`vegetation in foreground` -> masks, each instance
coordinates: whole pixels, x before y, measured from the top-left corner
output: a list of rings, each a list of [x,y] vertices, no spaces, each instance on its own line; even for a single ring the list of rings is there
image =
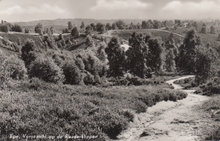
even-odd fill
[[[220,102],[220,96],[216,96],[214,97],[210,100],[207,102],[203,104],[203,109],[210,114],[212,119],[217,123],[220,121],[220,105],[219,100]],[[211,131],[212,132],[208,132],[206,131],[207,135],[208,134],[206,138],[206,140],[220,140],[220,124],[216,124],[215,126],[215,130]]]
[[[178,80],[173,83],[181,85],[182,87],[186,89],[190,89],[196,86],[195,82],[195,78],[186,78],[188,79]]]
[[[86,86],[81,86],[59,85],[47,83],[35,78],[34,78],[29,81],[16,82],[12,81],[8,84],[8,88],[0,92],[1,100],[0,98],[1,112],[0,117],[1,139],[6,139],[10,134],[19,135],[25,134],[30,135],[52,135],[56,136],[69,134],[70,135],[93,135],[98,136],[99,140],[104,140],[106,138],[116,138],[119,133],[127,127],[128,123],[133,120],[134,112],[140,113],[141,112],[145,112],[148,106],[151,106],[162,100],[168,100],[175,101],[186,97],[185,93],[174,91],[168,88],[164,89],[165,86],[142,86],[134,87],[136,86],[125,87],[121,86],[102,88],[104,87]]]

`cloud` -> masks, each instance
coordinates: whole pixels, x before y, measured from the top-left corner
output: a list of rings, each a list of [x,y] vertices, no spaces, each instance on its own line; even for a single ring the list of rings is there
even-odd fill
[[[66,11],[57,6],[53,6],[46,4],[41,5],[43,6],[37,7],[29,7],[25,8],[18,5],[16,5],[9,7],[5,9],[1,9],[0,12],[3,16],[3,14],[6,15],[21,14],[27,14],[25,13],[32,14],[40,14],[47,13],[62,14],[66,14]]]
[[[20,6],[19,4],[10,6],[11,7],[1,8],[0,11],[0,17],[1,17],[7,20],[9,17],[13,17],[15,21],[16,20],[27,20],[44,19],[48,19],[64,17],[68,17],[70,14],[69,12],[62,8],[56,5],[50,5],[46,3],[43,4],[39,6]]]
[[[15,13],[16,11],[16,13],[20,13],[24,12],[24,10],[21,6],[17,5],[15,5],[13,6],[5,9],[1,9],[0,11],[1,15],[11,15]]]
[[[128,10],[131,9],[136,9],[140,8],[142,9],[147,8],[151,5],[150,4],[137,0],[98,0],[96,5],[90,9],[93,11],[102,10],[113,10],[128,9]]]
[[[170,17],[183,18],[195,18],[199,19],[204,18],[218,18],[220,17],[218,14],[220,11],[220,0],[203,0],[195,2],[193,1],[188,1],[186,2],[178,0],[176,0],[168,3],[163,7],[161,12],[166,16]]]

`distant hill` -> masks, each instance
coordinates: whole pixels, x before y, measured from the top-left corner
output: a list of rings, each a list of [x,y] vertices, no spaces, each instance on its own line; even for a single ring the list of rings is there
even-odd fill
[[[33,31],[35,26],[39,23],[41,23],[45,28],[53,26],[55,30],[55,32],[60,33],[61,33],[64,28],[67,28],[67,25],[68,21],[71,21],[73,25],[79,27],[83,21],[85,25],[87,25],[93,23],[99,23],[99,22],[104,24],[109,23],[113,24],[112,23],[118,20],[119,19],[57,19],[53,20],[41,20],[26,22],[18,22],[14,23],[17,24],[23,27],[24,28],[28,28]],[[126,24],[130,24],[132,21],[135,24],[140,23],[143,21],[140,19],[123,19],[123,20]]]

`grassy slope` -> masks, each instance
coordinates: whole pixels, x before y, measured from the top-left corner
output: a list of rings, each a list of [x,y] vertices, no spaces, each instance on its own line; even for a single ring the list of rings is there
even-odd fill
[[[17,33],[11,34],[4,33],[0,33],[0,36],[4,37],[3,38],[8,40],[21,46],[23,46],[26,42],[28,39],[35,41],[36,45],[38,46],[42,46],[41,42],[42,43],[40,36],[35,36],[27,34],[21,34]]]
[[[8,89],[0,91],[0,117],[1,139],[4,139],[9,133],[18,134],[29,134],[34,135],[38,134],[63,135],[67,134],[76,135],[99,135],[100,139],[107,136],[114,139],[120,132],[126,128],[128,124],[133,118],[133,112],[145,112],[146,108],[162,100],[170,100],[174,101],[187,97],[183,93],[171,90],[168,88],[164,89],[165,86],[141,86],[137,87],[133,86],[127,87],[110,87],[106,88],[91,86],[80,86],[58,85],[45,83],[38,80],[34,80],[30,82],[22,82],[10,83]]]
[[[133,30],[116,30],[112,32],[113,37],[115,35],[120,37],[126,40],[130,39],[129,38],[132,34],[134,32],[146,34],[149,34],[155,37],[161,37],[162,40],[166,41],[171,33],[171,32],[165,30],[155,29],[137,29]],[[174,31],[174,39],[178,42],[179,42],[183,40],[183,36],[177,34],[176,35]]]

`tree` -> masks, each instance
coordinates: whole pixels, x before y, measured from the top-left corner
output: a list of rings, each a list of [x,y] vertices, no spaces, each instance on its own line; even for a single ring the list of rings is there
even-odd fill
[[[71,30],[72,30],[73,26],[71,21],[67,21],[69,22],[66,24],[68,24],[68,28],[66,29]]]
[[[200,51],[197,52],[195,67],[196,71],[195,70],[196,77],[195,79],[196,83],[200,84],[205,82],[209,77],[211,72],[212,59],[206,54],[206,51],[205,53]]]
[[[15,24],[15,26],[14,24],[11,28],[11,31],[18,32],[22,32],[22,30],[21,26]]]
[[[193,22],[192,25],[197,32],[198,30],[198,26],[197,22]]]
[[[111,23],[107,23],[105,26],[106,31],[107,30],[111,30],[112,28],[110,24]]]
[[[142,24],[138,23],[137,22],[136,29],[141,29],[141,25]]]
[[[38,23],[35,27],[35,32],[41,35],[43,31],[43,25],[40,23]]]
[[[147,23],[148,28],[153,28],[153,21],[152,20],[148,20]]]
[[[109,62],[109,76],[117,77],[119,76],[123,76],[125,69],[125,51],[120,47],[120,43],[118,38],[114,37],[113,37],[109,43],[107,48],[105,50],[107,54]]]
[[[215,34],[216,33],[215,28],[216,27],[212,26],[210,28],[210,32],[211,34]]]
[[[184,41],[179,50],[178,62],[178,66],[179,70],[184,72],[187,73],[192,74],[190,73],[195,73],[196,69],[195,70],[196,58],[196,49],[200,47],[201,45],[200,37],[198,36],[194,30],[190,30],[186,35]]]
[[[181,26],[181,20],[176,19],[175,21],[175,25],[180,26]]]
[[[82,77],[80,69],[78,68],[74,62],[69,61],[65,62],[65,63],[62,68],[63,70],[63,72],[65,76],[65,83],[68,84],[78,84],[82,83]]]
[[[133,33],[129,40],[129,45],[131,46],[126,53],[127,55],[127,66],[126,64],[127,70],[128,70],[134,75],[135,75],[142,78],[148,77],[150,76],[150,72],[149,69],[146,64],[147,63],[147,59],[148,53],[149,48],[145,41],[145,39],[142,34],[139,34]]]
[[[25,33],[29,33],[31,31],[27,28],[25,28]]]
[[[51,35],[55,34],[54,33],[54,26],[53,28],[51,25],[50,30]]]
[[[125,29],[126,25],[124,22],[125,21],[119,20],[115,22],[116,25],[118,29]]]
[[[161,26],[161,25],[160,21],[156,20],[154,20],[153,23],[153,28],[156,29],[160,28]]]
[[[96,25],[93,23],[90,24],[92,31],[95,31],[96,29]]]
[[[2,32],[6,32],[6,34],[9,30],[8,26],[6,25],[0,25],[0,31]]]
[[[142,21],[141,27],[143,28],[141,29],[146,29],[147,23],[146,21]]]
[[[132,21],[129,26],[129,29],[135,29],[135,26]]]
[[[147,58],[147,66],[151,68],[152,71],[158,72],[160,70],[161,64],[162,63],[161,56],[162,50],[161,45],[157,39],[151,39],[148,41],[149,51]]]
[[[89,25],[87,25],[85,29],[85,33],[88,34],[90,34],[92,30],[92,27]]]
[[[146,21],[142,21],[142,26],[141,24],[142,28],[143,29],[147,29],[148,27],[148,25]]]
[[[206,34],[207,30],[206,32],[206,25],[204,23],[201,30],[201,33]]]
[[[26,68],[30,69],[29,68],[29,65],[32,64],[30,63],[36,59],[36,53],[35,55],[36,46],[34,42],[30,40],[29,42],[28,40],[22,48],[21,51],[21,55],[22,59],[25,63]]]
[[[79,36],[79,32],[77,27],[74,27],[71,32],[71,34],[74,38],[78,38]]]
[[[114,30],[118,29],[116,23],[112,23],[112,30]]]
[[[166,59],[165,63],[166,69],[168,72],[175,72],[176,70],[176,66],[175,59],[174,50],[173,49],[169,49],[167,54],[166,55]]]
[[[84,22],[82,22],[80,28],[83,29],[85,28],[85,26]]]
[[[96,27],[97,32],[102,33],[104,33],[105,29],[105,26],[103,24],[99,23],[98,24],[97,22]]]

